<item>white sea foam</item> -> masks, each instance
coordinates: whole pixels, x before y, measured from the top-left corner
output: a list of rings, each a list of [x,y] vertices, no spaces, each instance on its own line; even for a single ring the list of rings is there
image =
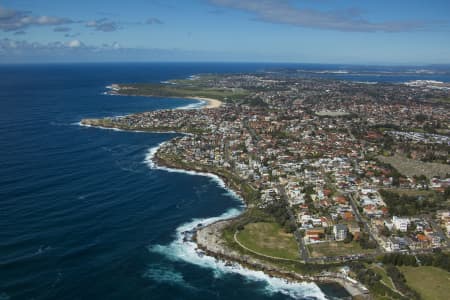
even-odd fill
[[[366,84],[369,85],[374,85],[379,83],[376,81],[356,81],[356,83]]]
[[[238,199],[243,200],[232,190],[227,188],[224,181],[218,176],[214,174],[210,173],[200,172],[188,170],[179,169],[171,168],[166,167],[157,165],[154,160],[155,155],[159,148],[164,145],[168,141],[160,143],[156,146],[151,148],[148,150],[144,160],[144,163],[148,165],[149,168],[154,169],[163,170],[169,172],[186,174],[191,175],[195,175],[208,177],[212,179],[219,186],[227,190],[230,195]]]
[[[115,131],[120,132],[126,131],[121,129],[116,128],[112,128],[99,126],[94,126],[86,124],[81,123],[81,121],[79,122],[73,123],[73,125],[76,125],[84,127],[90,127],[102,129]],[[143,131],[133,131],[136,132],[145,132]]]
[[[149,131],[137,130],[133,130],[129,129],[125,130],[117,128],[113,128],[100,126],[95,126],[86,124],[82,124],[81,121],[79,122],[77,122],[70,124],[73,125],[84,127],[90,127],[99,129],[110,130],[120,132],[127,132],[142,133],[146,133],[165,134],[180,134],[179,132],[173,131]],[[189,133],[181,133],[184,135],[192,135]]]
[[[106,92],[102,92],[101,95],[114,96],[121,96],[121,95],[114,91],[104,91]]]
[[[147,271],[143,275],[143,277],[159,283],[162,283],[182,286],[187,288],[194,289],[194,287],[185,281],[182,273],[176,271],[172,268],[168,266],[164,266],[160,264],[149,264]]]
[[[116,87],[112,85],[107,85],[109,86],[105,86],[105,88],[107,91],[102,92],[102,95],[117,96],[118,96],[117,91],[120,90]]]
[[[190,231],[202,224],[204,226],[218,221],[235,217],[241,214],[243,208],[232,208],[220,216],[202,219],[195,219],[190,222],[183,224],[176,229],[175,240],[167,245],[154,245],[149,247],[149,251],[160,254],[174,261],[183,261],[197,265],[201,267],[212,269],[215,277],[220,277],[226,274],[240,274],[249,280],[262,282],[266,283],[264,290],[267,294],[281,293],[295,299],[309,297],[316,299],[327,299],[325,295],[315,283],[291,283],[279,278],[271,277],[260,271],[249,270],[237,264],[228,267],[224,262],[207,255],[199,255],[196,250],[197,246],[194,242],[188,241],[183,241],[184,237],[183,232]],[[154,158],[157,151],[165,142],[149,149],[145,157],[144,162],[152,169],[163,170],[169,172],[183,173],[189,175],[206,176],[215,181],[218,185],[226,190],[233,197],[242,200],[235,192],[227,188],[224,182],[219,176],[209,173],[198,172],[185,170],[175,169],[159,166],[154,162]],[[144,275],[146,277],[184,285],[189,287],[189,284],[184,281],[182,274],[168,270],[154,269],[150,268]],[[201,108],[207,102],[199,100],[199,102],[180,107],[177,109],[194,109]],[[124,131],[120,129],[94,126],[97,128],[119,131]],[[83,124],[79,121],[76,125],[88,127],[95,127]],[[143,131],[134,131],[137,132],[145,132]]]
[[[292,283],[280,278],[271,277],[260,271],[249,270],[237,264],[228,267],[224,262],[216,259],[210,256],[200,254],[196,251],[197,247],[196,243],[184,240],[184,232],[191,231],[201,225],[203,226],[211,224],[217,221],[228,219],[235,217],[242,213],[242,208],[232,208],[220,216],[202,219],[195,219],[190,222],[183,224],[176,229],[175,237],[174,241],[167,245],[155,245],[149,246],[149,251],[160,254],[173,261],[184,261],[206,268],[212,269],[215,277],[220,277],[226,274],[239,274],[252,281],[256,281],[265,282],[264,292],[269,294],[280,293],[287,295],[295,299],[309,297],[316,299],[327,299],[325,295],[315,283]],[[206,176],[212,179],[221,187],[226,188],[225,184],[221,178],[213,174],[175,169],[159,166],[153,160],[157,151],[166,141],[157,146],[150,148],[148,151],[144,161],[151,169],[155,169],[192,175]],[[231,194],[231,196],[241,199],[238,195],[231,190],[227,189]]]
[[[184,110],[199,109],[208,104],[207,103],[207,102],[203,100],[198,100],[198,102],[189,104],[184,106],[178,107],[176,109]]]
[[[34,254],[37,255],[43,254],[45,252],[52,250],[52,247],[47,245],[48,246],[42,245],[39,248]]]
[[[149,251],[160,254],[173,261],[182,261],[191,263],[204,268],[214,269],[214,277],[220,277],[229,274],[238,274],[244,276],[247,280],[265,282],[264,291],[269,294],[280,293],[290,296],[295,299],[307,297],[314,297],[314,299],[327,299],[325,295],[315,283],[292,283],[280,278],[271,277],[260,271],[249,270],[237,264],[228,267],[224,262],[207,255],[199,255],[196,250],[197,246],[194,242],[188,241],[183,241],[184,237],[183,232],[192,230],[200,225],[207,225],[217,221],[234,217],[240,214],[242,210],[236,209],[230,209],[225,213],[217,217],[202,219],[195,219],[190,222],[183,224],[176,229],[176,233],[175,240],[167,245],[154,245],[149,247]]]
[[[177,83],[176,82],[166,81],[160,81],[160,83],[165,84],[173,85],[177,85]]]

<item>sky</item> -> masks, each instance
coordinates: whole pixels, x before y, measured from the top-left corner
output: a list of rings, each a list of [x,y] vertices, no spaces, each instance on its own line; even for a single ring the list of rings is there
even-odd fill
[[[446,0],[236,0],[40,0],[0,0],[0,63],[83,62],[124,61],[201,61],[242,62],[285,62],[308,63],[403,65],[450,64],[450,1]]]

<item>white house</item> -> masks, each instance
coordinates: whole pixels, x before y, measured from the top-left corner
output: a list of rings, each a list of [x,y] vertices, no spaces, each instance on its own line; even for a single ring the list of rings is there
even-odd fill
[[[320,218],[312,218],[311,220],[314,226],[322,226],[322,219]]]
[[[391,252],[395,252],[400,250],[400,246],[399,242],[395,239],[391,238],[388,238],[385,247],[386,251]]]
[[[410,220],[407,218],[402,218],[395,216],[393,216],[392,219],[393,227],[397,230],[401,231],[402,232],[406,232],[410,223]]]
[[[338,225],[334,225],[333,229],[333,233],[336,241],[342,241],[346,238],[348,230],[347,226],[344,224],[336,224]]]

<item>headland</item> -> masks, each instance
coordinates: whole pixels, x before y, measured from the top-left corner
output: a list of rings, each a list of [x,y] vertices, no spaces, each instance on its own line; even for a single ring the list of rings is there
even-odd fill
[[[83,125],[154,132],[175,132],[184,134],[160,145],[153,158],[155,165],[217,175],[244,200],[247,209],[238,217],[196,229],[195,239],[200,249],[212,256],[263,271],[270,275],[296,281],[339,282],[353,297],[368,297],[368,289],[372,295],[394,299],[421,299],[417,292],[400,280],[402,272],[395,266],[407,264],[419,268],[426,264],[449,260],[447,240],[440,225],[449,213],[450,179],[438,176],[435,169],[413,177],[400,173],[394,166],[376,158],[381,155],[394,158],[400,155],[411,157],[410,164],[421,164],[425,161],[448,164],[448,103],[439,99],[448,99],[450,93],[446,90],[394,84],[373,84],[287,77],[277,74],[200,75],[191,80],[180,80],[162,84],[132,84],[114,86],[114,93],[124,95],[219,99],[225,104],[211,109],[154,111],[112,118],[82,120]]]

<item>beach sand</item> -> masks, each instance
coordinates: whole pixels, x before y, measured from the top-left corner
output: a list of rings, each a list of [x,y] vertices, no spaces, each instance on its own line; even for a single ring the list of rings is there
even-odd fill
[[[198,100],[206,102],[206,104],[203,108],[207,109],[216,108],[220,107],[223,103],[220,101],[216,99],[199,97],[183,97],[185,98]]]

